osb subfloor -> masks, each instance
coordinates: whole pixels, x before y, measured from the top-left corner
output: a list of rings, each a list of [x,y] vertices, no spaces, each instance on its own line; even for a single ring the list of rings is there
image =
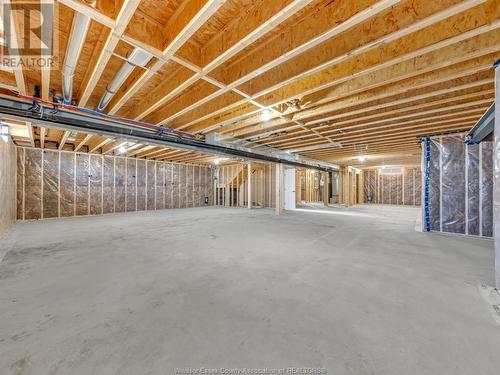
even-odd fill
[[[478,284],[493,284],[493,246],[491,241],[414,232],[416,208],[361,206],[348,209],[312,207],[275,217],[273,210],[256,210],[213,208],[183,209],[18,223],[0,244],[0,283],[0,374],[9,374],[173,374],[176,368],[249,368],[322,367],[331,375],[352,374],[454,374],[498,374],[500,367],[500,328],[478,290]]]

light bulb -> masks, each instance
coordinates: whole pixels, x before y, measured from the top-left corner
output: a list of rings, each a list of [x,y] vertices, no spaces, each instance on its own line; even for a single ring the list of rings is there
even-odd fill
[[[271,112],[270,111],[266,109],[267,110],[262,111],[261,114],[261,119],[262,121],[266,121],[270,120],[271,116]]]

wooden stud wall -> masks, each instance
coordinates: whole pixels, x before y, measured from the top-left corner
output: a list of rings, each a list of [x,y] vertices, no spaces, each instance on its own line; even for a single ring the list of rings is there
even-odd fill
[[[249,165],[246,163],[239,163],[217,167],[215,174],[217,178],[214,183],[215,197],[215,205],[229,207],[248,207],[248,169]],[[251,165],[251,172],[250,185],[252,200],[252,207],[257,208],[275,208],[275,164],[270,164],[253,162]]]
[[[26,220],[90,215],[171,208],[199,207],[213,204],[213,171],[211,166],[174,163],[159,161],[63,151],[18,147],[17,157],[18,173],[17,191],[18,201],[17,220]],[[204,202],[208,197],[208,205]]]
[[[347,206],[359,204],[360,203],[364,203],[363,190],[363,184],[365,180],[362,171],[356,168],[345,166],[341,166],[339,172],[339,204]]]
[[[364,198],[366,203],[421,206],[421,176],[420,167],[406,167],[401,175],[385,175],[374,169],[363,171],[364,179]],[[368,201],[367,196],[372,196],[372,201]]]
[[[296,202],[312,203],[323,202],[323,186],[321,186],[321,182],[324,177],[322,176],[321,172],[313,170],[296,169]]]
[[[14,222],[16,217],[16,205],[22,204],[18,197],[16,197],[16,188],[15,190],[16,181],[19,177],[16,173],[16,147],[10,142],[7,143],[0,139],[0,239],[5,234]]]

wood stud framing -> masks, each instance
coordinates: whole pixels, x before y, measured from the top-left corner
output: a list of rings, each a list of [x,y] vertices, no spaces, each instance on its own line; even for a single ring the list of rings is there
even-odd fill
[[[213,168],[207,165],[181,164],[156,161],[137,160],[130,158],[52,150],[34,150],[30,148],[18,147],[19,178],[17,194],[23,204],[18,211],[18,220],[73,216],[92,215],[128,211],[151,210],[180,207],[197,207],[214,204],[211,180]],[[174,169],[183,171],[175,177],[167,172]],[[167,193],[172,191],[174,185],[178,187],[168,200]]]

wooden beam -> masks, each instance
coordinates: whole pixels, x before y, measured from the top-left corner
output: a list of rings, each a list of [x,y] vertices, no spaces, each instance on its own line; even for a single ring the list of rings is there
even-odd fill
[[[165,41],[166,46],[162,52],[162,57],[152,66],[150,70],[142,71],[132,85],[122,94],[118,97],[112,99],[109,104],[109,113],[114,114],[125,104],[127,100],[135,94],[164,64],[168,59],[172,58],[174,54],[203,24],[218,10],[225,0],[190,0],[184,2],[174,16],[170,18],[165,28],[166,32]],[[187,87],[186,82],[177,85]],[[191,78],[191,84],[199,77],[195,79]],[[175,92],[180,92],[181,89],[177,88]]]
[[[252,97],[260,96],[291,82],[305,77],[330,66],[335,65],[372,50],[377,49],[382,45],[389,43],[429,26],[458,13],[479,3],[485,0],[476,1],[472,0],[448,9],[438,13],[432,13],[432,9],[424,9],[429,7],[427,3],[418,13],[417,22],[413,23],[407,23],[408,27],[400,27],[403,25],[390,25],[395,28],[393,32],[385,35],[377,40],[373,40],[372,33],[366,32],[355,37],[340,40],[332,39],[332,43],[339,44],[339,48],[323,48],[321,44],[321,50],[314,55],[325,55],[325,51],[336,51],[340,48],[345,49],[344,45],[346,40],[354,40],[350,43],[358,43],[359,38],[363,38],[367,39],[365,44],[340,56],[335,56],[326,63],[303,72],[295,74],[279,83],[263,91],[254,91],[254,82],[261,79],[263,72],[269,71],[280,63],[281,65],[277,71],[282,73],[296,70],[298,65],[294,60],[290,60],[290,64],[284,67],[283,64],[295,55],[286,53],[283,58],[270,63],[267,70],[260,64],[253,63],[258,69],[232,82],[228,87],[230,89],[237,86],[240,91],[248,92],[247,87],[243,84],[251,80],[252,91],[250,93]],[[186,121],[176,122],[171,120],[186,112],[182,111],[164,119],[162,113],[150,119],[150,121],[165,124],[172,122],[169,126],[183,129],[187,126]],[[388,18],[395,19],[403,19],[407,20],[407,7],[396,7],[393,11],[393,16]],[[245,67],[241,64],[235,66],[231,68],[235,72],[229,72],[228,76],[241,76],[241,71],[252,65],[245,58]],[[259,53],[263,55],[274,48],[260,48]],[[254,54],[250,58],[258,62],[262,61],[264,57],[260,57]],[[261,81],[267,84],[271,81],[269,77]],[[304,62],[308,62],[309,60],[306,55],[302,54]],[[385,15],[379,18],[384,22],[388,17]],[[189,111],[193,110],[193,104],[189,106]],[[426,14],[429,17],[422,19]],[[314,42],[310,46],[315,47]],[[296,39],[300,40],[300,35]],[[224,90],[219,93],[222,94]]]
[[[416,58],[420,59],[420,65],[425,60],[427,64],[430,61],[440,61],[445,56],[458,57],[458,60],[465,55],[470,54],[475,57],[475,54],[471,54],[471,50],[479,51],[484,50],[479,54],[485,54],[495,52],[499,49],[499,33],[491,31],[500,27],[500,20],[484,26],[479,27],[470,31],[428,46],[394,58],[384,62],[366,67],[365,70],[363,65],[353,61],[348,61],[349,64],[336,69],[327,69],[306,79],[293,82],[287,87],[282,87],[287,94],[292,96],[274,103],[274,105],[290,100],[299,95],[307,95],[334,85],[349,81],[354,76],[368,75],[381,69],[394,65],[398,63]],[[264,94],[266,103],[274,97],[275,93]],[[344,69],[348,70],[353,73],[349,76],[344,76],[345,72]],[[415,66],[412,70],[417,70],[421,66]],[[331,79],[336,76],[342,76],[337,79]],[[282,90],[276,90],[281,94]],[[294,92],[295,88],[300,91]],[[310,85],[314,82],[313,86]]]
[[[149,150],[153,149],[155,146],[149,145],[140,145],[140,147],[138,147],[132,150],[127,150],[127,156],[133,156],[143,152]]]
[[[479,114],[478,114],[455,118],[451,118],[447,120],[434,120],[424,119],[416,121],[412,121],[407,123],[398,123],[400,122],[374,127],[368,126],[364,129],[342,133],[335,137],[337,142],[340,142],[351,139],[361,139],[368,135],[385,133],[393,131],[397,131],[412,128],[416,128],[423,126],[431,127],[434,125],[443,125],[447,124],[454,125],[459,125],[466,123],[477,122],[482,115]]]
[[[413,153],[417,151],[420,151],[418,139],[416,137],[415,139],[397,142],[390,145],[381,145],[377,146],[371,145],[369,147],[370,151],[369,156],[376,155],[385,154],[391,152],[402,152]],[[311,157],[318,158],[324,160],[327,158],[334,158],[338,159],[343,158],[355,158],[357,150],[355,147],[348,147],[350,148],[343,153],[335,153],[333,149],[331,152],[315,153],[310,152],[301,154],[307,157]]]
[[[74,151],[76,152],[80,150],[93,136],[92,134],[83,134],[79,133],[76,138],[74,145]]]
[[[252,176],[253,172],[252,161],[249,161],[247,165],[247,177],[246,181],[247,187],[247,207],[248,209],[252,209],[253,202],[252,201]]]
[[[177,157],[173,157],[176,162],[180,162],[193,163],[202,158],[206,157],[206,155],[204,155],[198,152],[194,152],[194,151],[185,155]]]
[[[427,113],[426,111],[418,112],[420,110],[435,106],[443,106],[441,110],[447,109],[444,105],[450,103],[467,99],[477,98],[479,96],[484,96],[493,95],[493,88],[460,95],[452,95],[443,99],[426,101],[420,104],[404,106],[391,110],[387,110],[391,107],[400,105],[409,104],[414,101],[418,101],[423,98],[410,98],[392,102],[387,102],[387,105],[377,105],[332,116],[326,117],[323,121],[316,120],[306,123],[310,126],[320,124],[314,128],[319,132],[333,128],[340,129],[340,125],[356,123],[384,116],[393,115],[413,111],[406,118],[418,116]],[[293,135],[286,135],[281,138],[286,140],[293,139]],[[437,96],[444,96],[442,92],[437,92]],[[334,122],[323,125],[322,124],[328,121],[334,121]],[[352,116],[357,116],[356,118],[348,119]],[[425,98],[428,99],[433,97],[431,95]],[[273,140],[274,144],[280,140]],[[372,114],[369,112],[377,112]],[[374,124],[373,122],[368,124]],[[348,118],[343,120],[343,118]]]
[[[291,2],[287,0],[278,0],[261,4],[252,11],[252,18],[242,14],[245,19],[240,22],[232,22],[228,29],[215,38],[203,49],[202,56],[208,58],[207,63],[203,69],[196,67],[192,64],[184,64],[182,59],[172,56],[170,57],[194,72],[183,72],[186,76],[182,78],[178,77],[174,78],[183,81],[172,88],[169,84],[158,87],[152,95],[142,102],[140,107],[135,108],[130,117],[139,119],[143,118],[158,108],[176,95],[190,86],[252,43],[311,2],[311,0],[295,0]],[[133,95],[138,89],[149,77],[144,73],[144,80],[140,79],[135,84],[123,97],[125,99]],[[114,113],[124,104],[123,100],[117,102],[115,106],[111,108],[110,113]]]
[[[178,160],[179,159],[189,155],[193,152],[190,151],[183,151],[181,154],[177,155],[171,155],[167,157],[165,157],[158,160],[164,160],[173,161],[177,162]]]
[[[403,83],[407,80],[414,79],[416,83],[428,80],[439,79],[439,72],[452,73],[460,72],[463,66],[464,74],[474,72],[474,69],[483,70],[482,66],[490,65],[492,60],[495,60],[495,51],[500,50],[500,38],[499,44],[453,56],[449,55],[447,59],[429,63],[425,65],[421,64],[421,59],[417,58],[406,61],[363,75],[358,76],[340,83],[336,86],[329,87],[314,92],[325,97],[327,101],[348,97],[352,86],[352,94],[363,92],[363,86],[368,90],[378,88],[388,84]],[[186,131],[206,133],[215,130],[224,133],[227,126],[231,130],[238,127],[239,122],[243,127],[256,121],[254,119],[246,120],[256,112],[253,106],[243,105],[230,111],[218,113],[216,117],[209,117],[190,124]],[[306,94],[303,99],[305,103],[310,102]],[[318,99],[312,98],[313,103]],[[332,91],[331,97],[327,95]],[[339,86],[338,95],[336,90]],[[439,55],[435,54],[439,60]]]
[[[449,119],[451,117],[460,118],[460,116],[479,116],[484,113],[485,107],[484,105],[478,105],[471,108],[466,108],[462,110],[454,109],[450,111],[443,109],[444,112],[437,114],[433,112],[416,116],[418,118],[410,117],[405,119],[391,118],[391,117],[384,119],[386,121],[377,121],[376,124],[364,122],[349,124],[343,127],[333,128],[335,129],[325,130],[328,134],[336,140],[337,137],[347,132],[351,132],[360,129],[377,126],[390,125],[395,123],[402,124],[413,124],[418,123],[423,120],[431,121],[436,120],[440,120],[444,121]],[[261,144],[259,143],[268,144],[266,142],[279,141],[282,139],[286,139],[279,136],[275,136],[266,141],[265,137],[254,142],[256,144]],[[319,140],[319,139],[309,135],[302,135],[298,138],[305,142],[312,140]],[[295,132],[287,134],[292,138],[301,133]]]
[[[19,94],[23,95],[27,95],[26,84],[24,75],[23,70],[23,65],[22,57],[17,54],[12,52],[14,50],[19,50],[18,32],[17,28],[24,24],[24,20],[22,23],[18,18],[17,12],[13,12],[11,8],[10,2],[2,2],[3,11],[8,13],[10,18],[10,25],[11,29],[9,33],[10,35],[10,42],[8,46],[9,53],[12,59],[14,76],[15,76],[16,86]]]
[[[349,101],[351,106],[356,106],[376,100],[375,104],[355,110],[334,114],[329,114],[333,111],[337,112],[343,108],[350,108],[342,103],[338,103],[338,108],[335,104],[323,107],[319,110],[312,111],[307,114],[313,118],[306,122],[307,125],[311,125],[320,124],[324,122],[328,122],[350,115],[359,115],[366,112],[384,109],[390,107],[407,104],[414,102],[452,94],[457,98],[465,98],[465,95],[457,95],[457,91],[463,91],[469,89],[476,89],[479,87],[487,87],[493,84],[492,78],[476,79],[481,77],[475,76],[463,83],[463,80],[452,82],[449,81],[440,86],[441,88],[435,86],[437,82],[432,82],[432,87],[427,87],[424,93],[405,96],[402,92],[396,93],[389,92],[384,95],[357,101]],[[400,99],[390,99],[394,96],[399,94]],[[474,93],[468,93],[467,95],[474,95]],[[381,101],[376,99],[383,99],[386,101]],[[408,89],[405,91],[408,93]]]
[[[299,104],[299,109],[291,107],[285,110],[285,114],[291,118],[306,121],[315,116],[320,116],[329,112],[338,111],[345,108],[396,96],[406,97],[413,93],[417,94],[426,92],[438,84],[437,89],[457,86],[468,82],[491,78],[491,63],[492,56],[488,55],[478,59],[474,59],[464,64],[455,65],[449,68],[441,69],[423,74],[416,74],[406,79],[392,79],[389,83],[376,81],[371,84],[362,80],[355,79],[347,83],[336,86],[332,89],[334,95],[323,94],[329,96],[329,100],[321,100],[313,101],[305,100]],[[261,122],[260,116],[253,115],[245,119],[226,126],[218,130],[218,134],[226,134],[226,137],[237,137],[252,131],[261,131],[266,129],[266,123]]]
[[[407,130],[425,128],[433,129],[438,126],[462,127],[465,124],[474,124],[480,118],[481,114],[475,114],[477,115],[461,117],[457,119],[453,118],[446,120],[432,120],[424,119],[417,121],[413,121],[410,123],[400,123],[398,122],[383,126],[379,126],[374,128],[368,127],[368,128],[353,132],[346,132],[335,139],[343,145],[340,147],[321,147],[329,144],[320,143],[311,139],[310,146],[305,146],[302,144],[297,148],[290,148],[284,147],[284,149],[294,153],[298,152],[327,150],[328,149],[345,149],[348,145],[349,142],[356,142],[359,140],[364,140],[368,137],[374,135],[387,134],[391,134]],[[308,149],[303,148],[308,147]]]
[[[281,215],[283,211],[284,207],[284,167],[282,163],[278,163],[274,166],[276,167],[275,192],[275,211],[276,215]]]
[[[324,150],[320,152],[305,152],[300,154],[309,155],[319,155],[342,156],[347,156],[352,157],[354,152],[356,152],[361,147],[367,146],[371,153],[377,151],[382,152],[396,149],[399,150],[407,150],[411,152],[419,148],[419,141],[417,137],[413,138],[409,138],[401,141],[388,141],[385,143],[359,144],[351,145],[342,150],[338,150],[334,149],[330,150]]]
[[[431,129],[422,129],[416,130],[406,133],[396,133],[392,135],[372,136],[357,140],[353,142],[346,144],[345,147],[354,146],[359,148],[368,146],[368,151],[372,145],[399,145],[400,141],[413,140],[417,141],[419,137],[437,134],[454,132],[458,132],[470,129],[470,124],[466,124],[461,127],[456,127],[455,125],[451,125],[438,126]],[[336,148],[333,152],[343,149]]]
[[[426,135],[426,134],[454,131],[460,131],[464,129],[470,129],[475,123],[475,121],[467,121],[469,122],[453,123],[454,124],[437,125],[432,127],[426,124],[410,127],[396,127],[390,130],[386,130],[385,132],[380,132],[376,133],[368,132],[362,138],[350,138],[352,139],[345,138],[342,143],[343,147],[333,148],[336,150],[341,150],[351,145],[358,145],[362,142],[369,145],[373,142],[380,140],[387,141],[395,138],[397,139],[401,139],[409,137],[415,137],[419,135]],[[285,147],[281,149],[287,150],[287,148]]]
[[[70,131],[64,131],[59,142],[58,150],[63,150],[64,146],[65,145],[67,140],[71,133]]]
[[[139,157],[150,157],[153,155],[154,155],[165,152],[165,151],[169,150],[168,148],[160,147],[155,147],[155,148],[142,152],[137,155]]]
[[[203,46],[202,52],[202,56],[204,64],[202,73],[207,74],[242,51],[283,22],[311,3],[313,0],[274,0],[267,2],[259,3],[245,14],[242,14],[239,19],[231,23],[225,31],[209,41],[207,45]]]
[[[47,47],[50,51],[50,56],[42,55],[40,57],[40,61],[43,61],[43,65],[44,66],[40,67],[41,73],[41,95],[42,99],[47,101],[51,101],[50,96],[49,98],[51,71],[51,61],[53,53],[53,38],[58,37],[58,35],[53,32],[53,28],[57,27],[57,24],[54,23],[51,28],[49,22],[42,22],[40,33],[41,33],[41,40],[48,44]],[[57,3],[54,3],[55,7],[41,7],[41,17],[45,19],[53,20],[55,15],[53,11],[58,11],[58,7]]]
[[[350,125],[350,127],[333,129],[323,129],[323,133],[332,136],[340,130],[352,129],[386,123],[390,121],[399,121],[407,119],[412,119],[424,116],[437,114],[441,112],[449,112],[479,106],[482,108],[492,104],[493,98],[482,99],[466,102],[459,104],[444,106],[419,112],[415,112],[399,115],[402,111],[404,113],[413,110],[410,108],[400,111],[399,110],[366,116],[363,118],[347,120],[335,123],[336,127],[343,125]],[[303,137],[299,135],[299,137],[280,139],[274,139],[268,142],[261,142],[267,145],[274,147],[280,144],[289,142],[295,139],[300,141]],[[385,117],[394,114],[395,116],[377,119],[380,117]],[[372,118],[372,121],[363,122],[364,120],[368,120]],[[427,106],[432,107],[436,105],[428,104]],[[426,107],[418,105],[413,107]]]
[[[137,143],[130,145],[127,147],[126,148],[126,152],[127,154],[133,150],[134,150],[140,147],[143,147],[144,145],[140,143]]]
[[[40,135],[39,134],[40,140],[40,146],[42,149],[45,148],[45,142],[46,132],[46,128],[42,127],[39,127],[39,131]]]
[[[155,158],[158,160],[173,160],[172,158],[178,157],[178,156],[186,154],[190,152],[189,150],[176,150],[172,152],[168,152],[163,155],[159,155],[159,156]]]
[[[112,140],[113,139],[102,136],[97,135],[92,137],[88,143],[88,153],[92,153],[97,151],[102,147],[112,141]]]
[[[101,77],[103,72],[111,57],[114,50],[126,28],[141,0],[124,0],[116,21],[115,27],[109,34],[105,42],[95,66],[90,76],[83,89],[79,102],[79,106],[85,107],[94,89]]]
[[[384,14],[373,21],[367,29],[360,30],[354,29],[349,33],[344,34],[342,39],[332,39],[327,45],[323,44],[314,52],[319,55],[315,59],[305,58],[290,61],[278,70],[262,74],[240,88],[255,97],[264,95],[288,84],[338,65],[346,61],[351,61],[361,65],[370,64],[373,56],[386,61],[395,56],[403,56],[417,49],[422,49],[439,43],[443,46],[449,45],[450,39],[474,30],[485,26],[481,33],[489,31],[489,24],[497,18],[496,11],[492,5],[492,0],[487,1],[481,0],[469,0],[450,7],[443,2],[431,4],[427,1],[413,2],[418,14],[408,19],[408,9],[405,3],[392,10],[391,15]],[[402,20],[393,24],[392,21],[399,18],[408,20],[403,24]],[[474,7],[464,17],[463,10]],[[460,37],[457,41],[465,40]],[[334,52],[325,53],[323,50]]]
[[[198,154],[198,156],[191,157],[189,160],[193,163],[199,163],[201,162],[206,163],[210,161],[215,159],[217,157],[203,154]]]
[[[433,64],[442,67],[451,65],[450,60],[455,58],[455,63],[466,60],[465,55],[477,57],[477,53],[483,54],[496,52],[500,43],[499,33],[491,31],[500,27],[500,21],[490,21],[498,15],[486,13],[475,12],[473,17],[466,18],[468,24],[476,25],[482,22],[482,26],[477,27],[465,32],[458,32],[455,28],[460,21],[453,17],[434,26],[425,28],[406,37],[411,39],[405,47],[410,52],[401,54],[401,43],[392,43],[386,46],[380,51],[370,51],[366,59],[351,59],[346,57],[340,64],[335,58],[328,67],[321,66],[321,70],[312,69],[291,80],[284,81],[255,94],[256,101],[267,106],[272,106],[334,86],[349,81],[354,77],[365,76],[376,72],[412,60],[416,61],[411,67],[411,71],[417,71]],[[449,38],[443,37],[442,41],[417,48],[427,41],[436,39],[436,28],[440,30],[444,29],[457,34]],[[204,129],[211,129],[205,124],[181,126],[188,131],[198,132]],[[448,28],[447,24],[455,24]],[[218,115],[219,123],[222,116]],[[174,121],[170,126],[176,126]],[[410,49],[416,47],[415,51]]]
[[[419,84],[418,81],[412,79],[395,85],[383,86],[379,90],[365,92],[357,95],[349,96],[346,100],[332,102],[309,109],[294,113],[293,117],[310,124],[319,123],[349,115],[357,114],[376,109],[410,102],[452,92],[490,83],[492,79],[479,79],[477,74],[471,77],[464,77],[460,74],[448,75],[438,79],[437,75],[430,75],[431,80]],[[277,120],[251,125],[259,121],[254,117],[245,120],[234,125],[221,129],[222,139],[240,137],[248,138],[262,133],[270,135],[274,133],[297,128],[295,125],[285,126],[291,123],[284,120]],[[324,115],[331,111],[340,112],[340,110],[376,101],[376,100],[387,99],[387,101],[370,107],[364,107],[356,111],[344,112],[329,117]],[[476,73],[482,70],[490,70],[488,64],[463,73]],[[391,99],[398,94],[404,98],[397,100]],[[436,90],[437,83],[446,88]],[[418,95],[405,97],[413,92]],[[310,119],[317,116],[317,120]],[[229,131],[233,129],[239,130]]]
[[[87,16],[93,20],[105,26],[110,29],[113,29],[115,26],[115,20],[105,15],[95,8],[89,5],[82,1],[78,0],[57,0],[57,1],[74,10],[78,12]]]
[[[102,154],[109,154],[113,152],[121,147],[126,145],[128,142],[125,140],[121,139],[117,139],[110,143],[103,146],[102,149]]]
[[[183,7],[178,10],[177,14],[180,17],[172,17],[167,24],[165,28],[166,32],[165,41],[166,46],[162,53],[166,56],[175,52],[222,6],[225,0],[191,0],[183,3]]]
[[[338,6],[338,4],[330,8],[334,13],[325,18],[325,22],[332,27],[323,33],[315,35],[311,38],[290,51],[287,49],[282,51],[282,55],[263,65],[261,57],[248,57],[260,62],[254,71],[252,71],[218,91],[213,97],[221,95],[256,77],[264,72],[273,68],[294,57],[299,55],[316,46],[328,39],[340,34],[346,30],[355,26],[386,10],[402,0],[385,0],[379,1],[374,4],[372,0],[364,0],[354,3],[350,2],[350,6]],[[204,99],[187,106],[182,106],[172,114],[166,116],[161,113],[155,113],[150,121],[160,124],[166,124],[178,117],[198,106],[204,104],[208,100]],[[305,30],[311,30],[316,31],[323,24],[318,23],[316,19],[312,20],[310,18],[303,22],[313,22],[310,26],[302,24],[300,29],[303,34]],[[335,21],[339,19],[348,19],[339,24]],[[303,41],[306,38],[303,36],[297,40]],[[174,110],[169,105],[169,113]],[[272,50],[271,46],[265,50]],[[249,61],[244,64],[250,66]],[[186,96],[191,99],[191,94]],[[367,7],[367,3],[373,3]],[[276,45],[273,49],[278,49]],[[324,8],[323,13],[327,12]],[[283,50],[282,46],[279,50]]]
[[[35,147],[35,140],[34,129],[31,123],[32,122],[26,122],[26,125],[30,141],[30,143],[31,147]]]

